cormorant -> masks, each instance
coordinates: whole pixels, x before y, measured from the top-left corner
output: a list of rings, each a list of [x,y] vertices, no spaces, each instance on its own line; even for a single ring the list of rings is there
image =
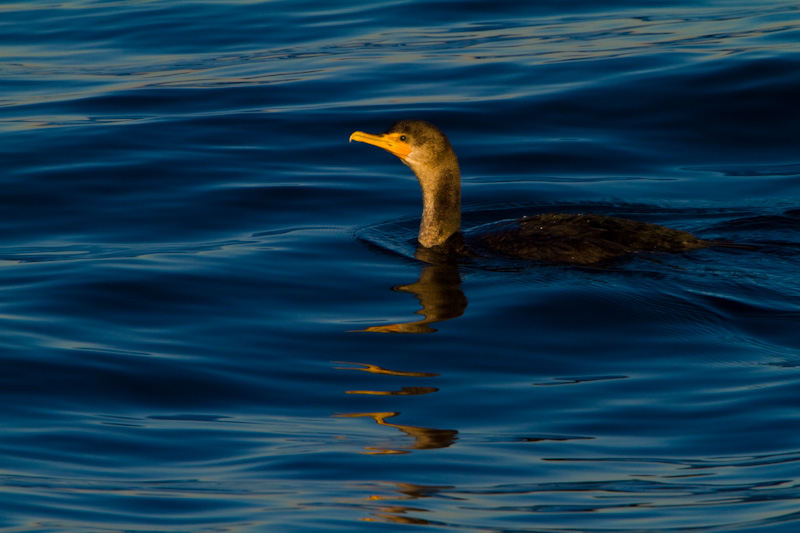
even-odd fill
[[[461,232],[461,189],[459,164],[453,148],[444,133],[434,125],[420,120],[403,120],[393,124],[384,133],[375,135],[357,131],[350,136],[350,141],[360,141],[380,147],[395,155],[414,172],[422,188],[423,209],[418,241],[422,247],[468,255],[493,255],[547,262],[588,265],[607,261],[640,251],[657,252],[677,252],[702,248],[719,243],[698,238],[690,233],[654,224],[595,214],[544,214],[500,222],[489,227],[482,226],[477,234],[464,236]]]

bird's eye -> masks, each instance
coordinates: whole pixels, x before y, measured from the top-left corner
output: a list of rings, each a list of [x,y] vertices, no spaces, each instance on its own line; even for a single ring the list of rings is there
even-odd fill
[[[405,142],[407,138],[405,135],[401,135],[399,138],[399,140]]]

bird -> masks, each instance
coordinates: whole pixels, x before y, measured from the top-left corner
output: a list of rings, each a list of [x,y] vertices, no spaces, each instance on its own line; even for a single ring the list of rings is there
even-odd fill
[[[659,225],[612,216],[593,214],[545,213],[486,225],[466,234],[461,231],[461,174],[457,156],[447,136],[436,126],[423,120],[407,119],[393,123],[383,134],[372,134],[355,130],[348,140],[370,144],[381,148],[396,156],[414,172],[422,191],[422,214],[417,241],[422,248],[471,257],[497,257],[530,260],[545,263],[584,265],[600,264],[618,260],[640,252],[664,252],[673,253],[694,250],[714,245],[718,242],[699,238],[688,232]]]

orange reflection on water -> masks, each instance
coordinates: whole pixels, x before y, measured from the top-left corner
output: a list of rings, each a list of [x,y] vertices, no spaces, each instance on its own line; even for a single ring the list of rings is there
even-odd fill
[[[366,446],[367,453],[374,454],[389,454],[408,453],[408,450],[430,449],[448,447],[455,442],[458,431],[390,423],[387,419],[398,416],[400,412],[392,411],[390,412],[366,412],[334,415],[334,416],[354,418],[359,417],[371,417],[377,424],[398,429],[407,435],[413,438],[413,443],[399,447],[373,446]],[[404,371],[387,369],[373,364],[349,362],[337,362],[341,364],[358,365],[351,367],[335,367],[336,369],[365,371],[371,374],[404,377],[439,377],[438,373],[415,371]],[[438,392],[439,388],[424,386],[403,386],[398,390],[347,390],[345,394],[357,394],[371,396],[418,396]]]
[[[421,270],[418,280],[411,284],[395,286],[393,290],[414,295],[423,307],[414,314],[423,315],[424,319],[411,322],[388,324],[368,327],[357,332],[404,333],[416,334],[423,333],[432,333],[438,331],[430,325],[460,317],[464,312],[467,306],[467,299],[460,287],[461,281],[457,263],[452,258],[429,249],[418,247],[414,257],[427,264]]]
[[[361,365],[365,368],[347,367],[334,367],[335,369],[350,370],[358,370],[378,374],[382,374],[398,376],[417,377],[436,377],[440,374],[428,372],[418,372],[402,371],[386,369],[376,365],[366,363],[339,361],[333,361],[334,363],[341,364]]]
[[[360,417],[372,417],[378,425],[396,428],[414,439],[413,443],[398,449],[378,447],[364,447],[371,453],[409,453],[404,450],[435,449],[448,447],[455,443],[458,434],[458,430],[452,430],[431,428],[397,424],[387,422],[388,418],[398,416],[400,412],[373,412],[371,413],[354,413],[333,415],[339,417],[355,418]]]
[[[359,390],[354,390],[344,391],[348,394],[362,394],[371,395],[394,396],[398,396],[421,395],[436,392],[440,389],[433,387],[411,387],[405,386],[400,389],[402,390],[392,391]]]
[[[426,513],[432,511],[423,507],[406,505],[400,502],[411,500],[417,500],[434,497],[440,492],[454,488],[450,486],[429,486],[395,482],[390,484],[396,486],[393,490],[396,494],[377,495],[373,494],[366,498],[367,502],[359,505],[364,507],[371,515],[362,520],[372,522],[388,522],[400,524],[429,525],[431,521],[413,516],[409,516],[409,513]],[[386,502],[377,505],[372,502]]]

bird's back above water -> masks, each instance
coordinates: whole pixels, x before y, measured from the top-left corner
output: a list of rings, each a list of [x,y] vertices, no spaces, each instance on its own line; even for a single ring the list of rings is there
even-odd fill
[[[483,253],[546,262],[580,264],[584,265],[605,262],[642,251],[673,253],[701,248],[710,245],[709,241],[702,240],[687,232],[653,224],[615,217],[590,214],[567,214],[555,213],[539,215],[482,226],[466,236],[465,242],[479,253]]]

